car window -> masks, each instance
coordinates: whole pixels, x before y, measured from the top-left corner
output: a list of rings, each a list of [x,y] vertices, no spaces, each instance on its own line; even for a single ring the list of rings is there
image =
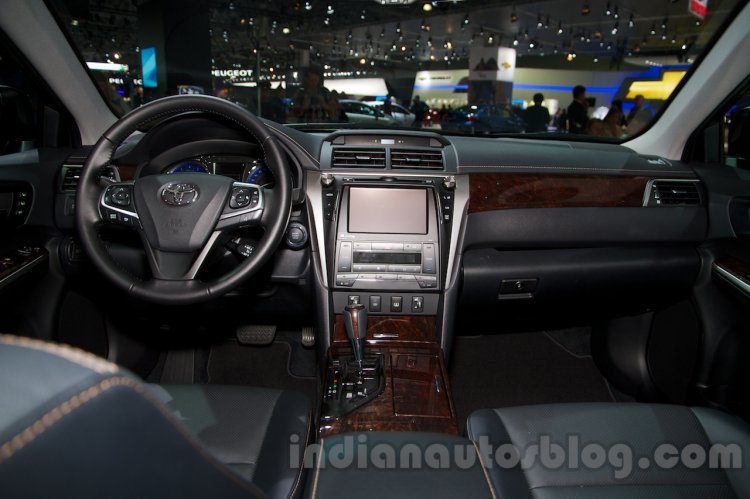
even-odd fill
[[[650,127],[703,54],[745,0],[712,0],[708,2],[633,0],[626,2],[571,2],[540,1],[518,2],[475,0],[429,2],[425,1],[275,0],[183,1],[181,10],[191,14],[183,18],[166,9],[170,2],[115,0],[49,0],[61,26],[66,30],[105,98],[119,114],[166,95],[191,92],[214,95],[236,102],[254,113],[304,130],[307,123],[331,123],[330,130],[347,127],[338,102],[343,99],[392,102],[415,112],[414,125],[445,133],[473,133],[444,127],[434,115],[465,106],[498,105],[497,116],[515,118],[540,105],[551,116],[546,128],[552,133],[577,133],[587,140],[597,140],[601,131],[624,140]],[[373,115],[375,111],[360,105],[356,113]]]

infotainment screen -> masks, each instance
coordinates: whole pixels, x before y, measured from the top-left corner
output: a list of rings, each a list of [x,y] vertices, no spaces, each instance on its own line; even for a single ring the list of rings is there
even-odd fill
[[[348,222],[348,231],[352,233],[428,234],[428,190],[420,188],[387,188],[365,187],[351,187],[349,191]]]

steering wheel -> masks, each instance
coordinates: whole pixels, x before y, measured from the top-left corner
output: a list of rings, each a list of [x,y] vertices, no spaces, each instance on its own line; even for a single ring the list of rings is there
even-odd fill
[[[83,167],[79,181],[76,204],[76,222],[82,245],[98,270],[117,286],[133,296],[159,304],[180,305],[202,302],[231,291],[259,270],[270,258],[279,244],[287,226],[291,209],[291,182],[285,155],[277,140],[260,120],[236,104],[215,97],[188,95],[163,98],[140,107],[123,117],[104,133],[95,145]],[[100,171],[110,163],[118,146],[137,129],[156,121],[186,112],[201,112],[231,121],[254,137],[263,150],[265,163],[275,178],[274,189],[235,181],[225,176],[190,173],[146,176],[133,181],[112,183],[103,189],[99,184]],[[262,227],[265,233],[257,245],[254,253],[226,275],[206,283],[195,277],[215,243],[224,232],[254,226]],[[130,227],[140,233],[153,277],[145,280],[132,275],[112,259],[99,236],[99,230],[104,223]]]

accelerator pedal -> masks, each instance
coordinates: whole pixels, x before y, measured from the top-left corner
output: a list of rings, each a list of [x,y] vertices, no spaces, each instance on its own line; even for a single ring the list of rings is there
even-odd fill
[[[301,342],[304,347],[310,347],[314,346],[315,342],[315,330],[311,327],[303,327],[301,333]]]
[[[262,345],[268,345],[273,343],[276,332],[276,326],[270,325],[244,325],[237,328],[236,334],[238,342],[245,345],[253,345],[257,346]]]

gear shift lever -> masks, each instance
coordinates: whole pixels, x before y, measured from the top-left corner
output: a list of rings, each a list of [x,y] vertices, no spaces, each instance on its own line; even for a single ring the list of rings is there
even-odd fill
[[[346,351],[342,352],[336,347],[332,347],[338,355],[330,358],[324,388],[323,406],[321,410],[321,417],[323,421],[332,421],[352,412],[380,396],[385,391],[384,354],[376,348],[365,357],[364,347],[367,328],[367,310],[363,304],[349,304],[343,311],[344,326],[353,350],[353,359]]]
[[[364,356],[364,344],[367,328],[367,311],[364,305],[360,304],[352,304],[346,306],[344,312],[344,322],[347,335],[351,342],[357,367],[361,374]]]

